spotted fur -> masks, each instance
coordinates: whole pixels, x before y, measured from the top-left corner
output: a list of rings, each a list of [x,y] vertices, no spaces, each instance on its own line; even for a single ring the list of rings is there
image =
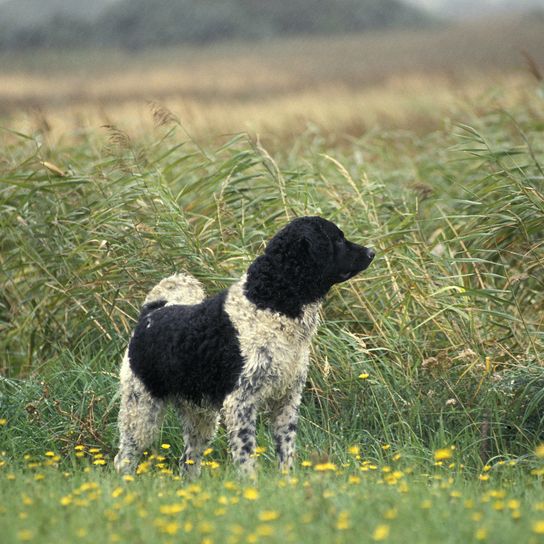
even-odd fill
[[[180,417],[185,447],[180,463],[183,471],[192,477],[199,475],[203,452],[214,436],[221,412],[227,428],[232,456],[242,474],[255,475],[256,421],[258,410],[269,408],[280,469],[284,471],[292,468],[299,407],[308,369],[310,340],[318,327],[320,302],[332,285],[347,280],[366,268],[375,256],[373,251],[348,241],[334,224],[318,217],[305,217],[294,220],[272,239],[263,255],[256,259],[244,276],[226,291],[207,299],[199,282],[188,274],[177,274],[163,280],[146,297],[141,314],[121,367],[121,407],[119,416],[120,446],[114,463],[119,472],[134,471],[142,451],[151,444],[161,424],[166,403],[172,401]]]

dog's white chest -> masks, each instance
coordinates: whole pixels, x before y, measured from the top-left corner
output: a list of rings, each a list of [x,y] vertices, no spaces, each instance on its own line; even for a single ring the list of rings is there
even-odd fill
[[[319,303],[308,305],[300,319],[292,319],[267,310],[259,310],[243,295],[243,279],[231,288],[225,304],[225,309],[238,333],[240,348],[244,361],[243,376],[260,389],[264,397],[278,397],[285,393],[295,381],[306,373],[308,362],[308,352],[310,341],[317,328]]]

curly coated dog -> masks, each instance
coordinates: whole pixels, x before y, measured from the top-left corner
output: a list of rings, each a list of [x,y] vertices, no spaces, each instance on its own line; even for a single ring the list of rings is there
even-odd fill
[[[344,282],[367,268],[375,256],[374,251],[346,240],[341,230],[332,223],[319,217],[300,217],[291,222],[272,238],[263,254],[252,263],[245,275],[228,289],[207,299],[201,284],[189,274],[177,274],[161,281],[147,296],[121,368],[121,407],[119,416],[120,446],[114,463],[118,471],[131,473],[135,468],[142,452],[151,442],[160,426],[166,402],[172,402],[180,415],[185,449],[179,465],[190,477],[199,475],[203,452],[213,437],[222,411],[227,428],[232,456],[242,474],[253,475],[255,469],[256,425],[257,409],[267,407],[271,412],[273,433],[281,470],[288,470],[292,465],[299,406],[308,368],[309,345],[318,325],[318,311],[323,298],[334,284]]]

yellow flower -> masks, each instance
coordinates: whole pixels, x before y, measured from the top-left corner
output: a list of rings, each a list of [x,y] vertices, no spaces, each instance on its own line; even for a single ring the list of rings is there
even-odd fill
[[[314,469],[317,471],[323,472],[326,471],[336,471],[337,469],[336,465],[332,463],[328,462],[326,463],[315,464]]]
[[[160,510],[161,514],[168,515],[174,515],[179,513],[185,510],[187,506],[183,503],[175,503],[173,504],[160,506]]]
[[[544,458],[544,443],[542,443],[538,445],[535,450],[535,455],[540,458]]]
[[[384,512],[384,518],[388,520],[393,520],[397,518],[398,514],[398,510],[395,508],[390,508]]]
[[[22,530],[17,533],[17,535],[18,539],[22,541],[30,541],[33,537],[34,536],[31,530]]]
[[[507,503],[507,507],[512,510],[519,510],[519,509],[521,505],[520,501],[516,499],[509,499]]]
[[[124,475],[123,478],[123,480],[127,482],[132,481],[134,481],[134,477],[131,475]]]
[[[24,505],[29,506],[33,504],[33,500],[29,497],[27,495],[23,495],[22,497],[22,501]]]
[[[180,527],[180,525],[176,522],[169,522],[164,524],[161,528],[161,530],[165,533],[170,535],[174,535],[179,531]]]
[[[353,445],[348,448],[348,453],[352,455],[359,455],[360,453],[360,449],[358,445]]]
[[[384,524],[379,524],[375,529],[372,535],[373,540],[378,542],[386,540],[389,536],[390,531],[390,527],[389,526]]]
[[[166,450],[170,449],[171,445],[167,443],[163,443],[162,445],[161,443],[161,448],[165,450]]]
[[[263,522],[268,522],[277,520],[280,516],[279,512],[271,510],[264,510],[259,513],[259,520]]]
[[[71,504],[73,499],[71,495],[67,495],[63,497],[59,501],[62,506],[67,506]]]
[[[537,520],[539,521],[535,521],[532,526],[532,531],[537,534],[544,534],[544,520]]]
[[[56,454],[52,451],[47,451],[46,453],[45,451],[45,456],[50,457],[54,457],[55,455]]]
[[[262,524],[257,526],[256,530],[256,534],[259,536],[267,537],[268,536],[272,536],[274,533],[274,527],[270,525],[264,524]]]
[[[7,419],[5,418],[0,418],[0,426],[4,426],[7,425]]]
[[[365,372],[361,373],[358,377],[359,379],[364,380],[368,379],[369,378],[369,374]]]
[[[427,510],[432,508],[432,504],[431,500],[425,499],[427,500],[423,500],[420,504],[420,508]]]
[[[95,465],[105,465],[107,460],[100,458],[93,461],[94,466]]]
[[[89,453],[94,454],[100,452],[100,448],[95,447],[88,449]]]
[[[389,444],[385,444],[381,446],[384,451],[388,451],[386,450],[390,449],[391,446]]]
[[[452,448],[441,448],[443,449],[439,449],[434,452],[434,457],[435,461],[441,461],[449,459],[453,456]]]
[[[304,467],[310,467],[312,466],[312,462],[308,460],[305,460],[301,462],[301,466]]]
[[[74,445],[74,450],[79,451],[83,451],[85,448],[85,446],[80,444],[79,444],[75,446]]]
[[[477,541],[482,541],[486,539],[488,535],[488,530],[482,527],[476,530],[474,536]]]
[[[337,530],[344,530],[349,529],[350,525],[349,522],[349,516],[348,512],[343,511],[339,513],[336,525]]]
[[[205,449],[203,453],[203,456],[207,456],[211,454],[213,452],[213,448],[210,447],[210,448]]]
[[[256,488],[245,488],[243,494],[244,498],[248,500],[256,500],[259,498],[259,494]]]
[[[113,498],[117,498],[122,494],[124,490],[120,487],[117,487],[112,491],[111,496]]]
[[[479,480],[481,481],[485,481],[489,480],[489,474],[480,474],[479,476]]]

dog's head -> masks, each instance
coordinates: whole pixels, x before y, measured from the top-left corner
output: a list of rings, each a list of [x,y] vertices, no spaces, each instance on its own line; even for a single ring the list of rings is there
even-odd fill
[[[258,291],[263,292],[266,285],[268,298],[281,299],[286,292],[294,306],[300,309],[301,305],[316,301],[324,297],[333,285],[348,280],[367,268],[376,254],[373,250],[349,241],[335,224],[320,217],[301,217],[292,221],[277,234],[266,247],[265,254],[254,262],[249,269],[246,291],[250,299],[259,300]],[[276,292],[273,298],[269,295],[274,288]],[[265,307],[275,308],[269,303]]]

